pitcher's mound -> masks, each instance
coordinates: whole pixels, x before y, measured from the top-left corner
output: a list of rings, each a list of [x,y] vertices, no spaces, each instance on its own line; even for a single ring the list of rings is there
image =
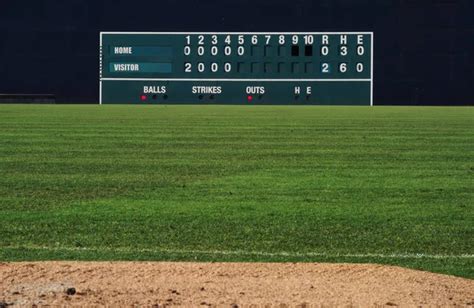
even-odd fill
[[[197,263],[85,262],[37,262],[33,263],[0,263],[0,306],[17,305],[81,305],[129,306],[133,305],[161,307],[166,305],[217,306],[248,306],[249,304],[279,306],[306,306],[317,304],[328,306],[412,306],[425,305],[452,306],[456,305],[467,306],[474,306],[474,281],[466,279],[405,269],[397,267],[375,265],[294,263]]]

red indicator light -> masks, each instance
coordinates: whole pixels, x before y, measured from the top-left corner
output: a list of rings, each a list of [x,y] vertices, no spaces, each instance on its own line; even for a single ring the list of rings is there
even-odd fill
[[[250,103],[253,99],[253,96],[249,95],[248,94],[247,99]]]
[[[141,95],[140,99],[143,101],[145,101],[147,98],[147,96],[145,95]]]

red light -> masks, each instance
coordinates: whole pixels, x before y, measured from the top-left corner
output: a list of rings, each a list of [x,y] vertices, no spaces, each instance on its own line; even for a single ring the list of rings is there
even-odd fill
[[[140,99],[143,101],[147,100],[147,96],[145,95],[141,95]]]
[[[248,95],[247,99],[250,103],[253,99],[254,98],[250,95]]]

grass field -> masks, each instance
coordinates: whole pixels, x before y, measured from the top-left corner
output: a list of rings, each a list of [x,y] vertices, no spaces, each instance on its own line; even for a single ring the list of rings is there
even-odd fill
[[[474,108],[373,107],[155,106],[50,106],[0,105],[0,261],[65,259],[90,260],[167,260],[372,262],[398,265],[474,278]]]

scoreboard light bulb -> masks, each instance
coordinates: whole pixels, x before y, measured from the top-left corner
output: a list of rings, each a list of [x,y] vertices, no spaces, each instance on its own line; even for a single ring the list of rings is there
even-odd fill
[[[250,103],[253,99],[253,96],[249,95],[248,94],[247,99]]]
[[[143,101],[146,101],[147,100],[147,96],[145,95],[141,95],[140,99]]]

